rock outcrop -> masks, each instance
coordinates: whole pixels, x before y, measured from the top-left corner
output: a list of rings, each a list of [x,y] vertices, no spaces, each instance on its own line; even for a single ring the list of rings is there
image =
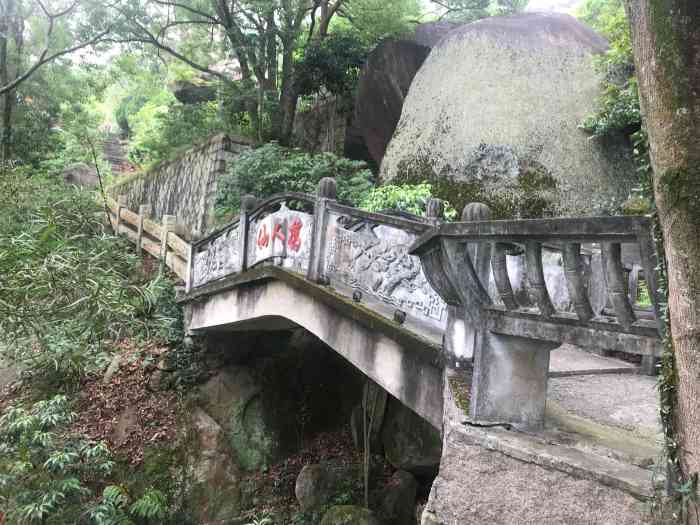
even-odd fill
[[[413,78],[430,51],[429,47],[410,41],[397,41],[389,40],[380,44],[369,55],[360,77],[355,105],[355,125],[359,130],[372,157],[376,162],[380,163],[401,115],[402,107]]]
[[[387,411],[382,432],[382,438],[386,458],[395,468],[408,471],[418,476],[427,477],[433,476],[437,473],[442,451],[440,435],[430,424],[415,414],[396,400],[391,399]]]
[[[608,211],[624,201],[635,179],[631,148],[623,139],[593,140],[578,127],[584,118],[595,111],[600,90],[600,77],[594,68],[592,58],[607,49],[606,41],[569,15],[532,13],[506,17],[494,17],[456,28],[436,44],[414,78],[405,101],[400,121],[383,159],[380,176],[383,181],[400,180],[412,182],[428,179],[437,183],[439,196],[448,199],[458,209],[471,200],[487,201],[499,216],[541,216],[550,212],[573,215]]]

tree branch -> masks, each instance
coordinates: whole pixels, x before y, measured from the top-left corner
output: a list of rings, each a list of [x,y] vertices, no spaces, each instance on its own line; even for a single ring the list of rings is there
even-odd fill
[[[180,8],[198,16],[204,17],[214,23],[219,24],[222,22],[215,17],[208,13],[199,10],[178,2],[174,2],[169,0],[150,0],[159,5],[167,6],[171,7]]]
[[[41,67],[46,64],[62,56],[67,55],[81,49],[97,43],[103,40],[106,35],[111,31],[108,29],[89,40],[55,53],[48,55],[48,46],[44,49],[35,63],[21,75],[11,82],[0,88],[0,96],[12,90],[25,81]]]

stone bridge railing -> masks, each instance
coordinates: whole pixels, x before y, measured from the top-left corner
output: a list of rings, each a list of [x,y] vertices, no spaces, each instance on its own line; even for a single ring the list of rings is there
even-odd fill
[[[646,372],[652,372],[660,351],[655,253],[647,217],[614,217],[497,221],[489,220],[489,208],[479,204],[467,205],[460,223],[442,223],[442,202],[430,200],[426,219],[407,214],[370,213],[337,203],[335,180],[323,179],[316,196],[298,193],[284,193],[260,202],[250,195],[242,198],[240,216],[225,227],[189,246],[164,224],[159,231],[167,233],[158,254],[167,254],[162,246],[175,250],[168,263],[184,280],[188,294],[207,289],[209,284],[260,265],[275,265],[303,275],[311,282],[328,286],[417,333],[443,343],[445,366],[473,368],[470,413],[474,420],[505,421],[531,427],[543,422],[550,351],[565,342],[596,349],[640,355]],[[652,297],[653,306],[637,304],[637,286],[642,274]],[[132,217],[121,208],[121,220],[137,224],[139,215]],[[153,233],[156,227],[143,219],[142,232]]]

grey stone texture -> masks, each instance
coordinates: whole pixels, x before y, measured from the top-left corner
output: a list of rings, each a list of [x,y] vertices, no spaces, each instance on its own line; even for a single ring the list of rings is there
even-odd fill
[[[410,410],[394,399],[390,399],[382,432],[382,440],[387,461],[396,468],[407,471],[419,476],[428,476],[435,475],[439,466],[442,449],[440,434],[437,430]]]
[[[414,78],[405,101],[400,121],[382,162],[380,177],[385,182],[400,177],[419,179],[434,176],[456,182],[475,184],[485,193],[501,199],[519,199],[528,192],[534,179],[546,180],[542,196],[558,214],[589,214],[610,208],[626,199],[635,177],[630,147],[622,139],[593,140],[578,127],[584,118],[595,111],[600,90],[600,76],[594,69],[592,57],[608,48],[605,40],[569,15],[532,13],[505,17],[493,17],[456,28],[436,44]]]
[[[416,479],[411,473],[401,470],[397,470],[391,477],[381,497],[379,512],[385,522],[389,525],[416,525],[415,507],[418,484]]]
[[[441,463],[440,474],[433,484],[430,499],[422,517],[421,525],[466,525],[470,524],[511,525],[515,524],[550,525],[637,525],[648,523],[645,504],[621,490],[605,486],[595,481],[576,478],[565,473],[546,469],[541,466],[521,461],[481,446],[456,441],[449,444]]]
[[[372,157],[378,164],[382,161],[385,151],[399,120],[404,101],[414,76],[431,50],[426,45],[404,40],[387,40],[376,47],[369,55],[359,78],[355,107],[355,125],[359,130]]]
[[[296,480],[295,485],[295,496],[302,511],[305,511],[319,507],[327,503],[332,496],[333,483],[329,472],[321,464],[311,464],[303,467]]]
[[[203,235],[212,227],[212,217],[217,181],[227,171],[227,163],[231,161],[236,154],[250,147],[250,142],[245,139],[234,138],[223,135],[217,135],[201,145],[190,150],[176,159],[162,164],[145,173],[128,178],[110,187],[108,192],[115,198],[120,195],[126,195],[126,207],[132,210],[137,210],[139,205],[146,204],[150,205],[152,219],[158,221],[165,215],[176,215],[178,223],[185,225],[187,229],[186,236],[198,237]]]
[[[83,163],[78,163],[65,167],[61,174],[61,175],[65,183],[87,188],[94,188],[98,186],[99,180],[95,168]]]

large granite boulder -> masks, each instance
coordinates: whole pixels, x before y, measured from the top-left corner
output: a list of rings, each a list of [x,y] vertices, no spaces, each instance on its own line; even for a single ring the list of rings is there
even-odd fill
[[[401,115],[403,103],[415,75],[430,51],[428,47],[409,41],[400,41],[388,40],[378,45],[369,55],[358,82],[357,98],[355,104],[355,125],[359,130],[372,157],[376,162],[380,163]]]
[[[631,148],[622,136],[606,140],[592,139],[578,127],[584,118],[595,111],[600,90],[600,77],[593,67],[593,56],[607,50],[606,41],[569,15],[531,13],[505,17],[494,17],[456,28],[438,42],[416,74],[406,99],[398,126],[383,158],[380,177],[383,181],[396,180],[410,182],[432,180],[437,186],[438,196],[448,199],[458,210],[469,201],[480,200],[491,204],[496,216],[532,217],[551,213],[571,215],[597,213],[613,209],[625,200],[635,179]]]

